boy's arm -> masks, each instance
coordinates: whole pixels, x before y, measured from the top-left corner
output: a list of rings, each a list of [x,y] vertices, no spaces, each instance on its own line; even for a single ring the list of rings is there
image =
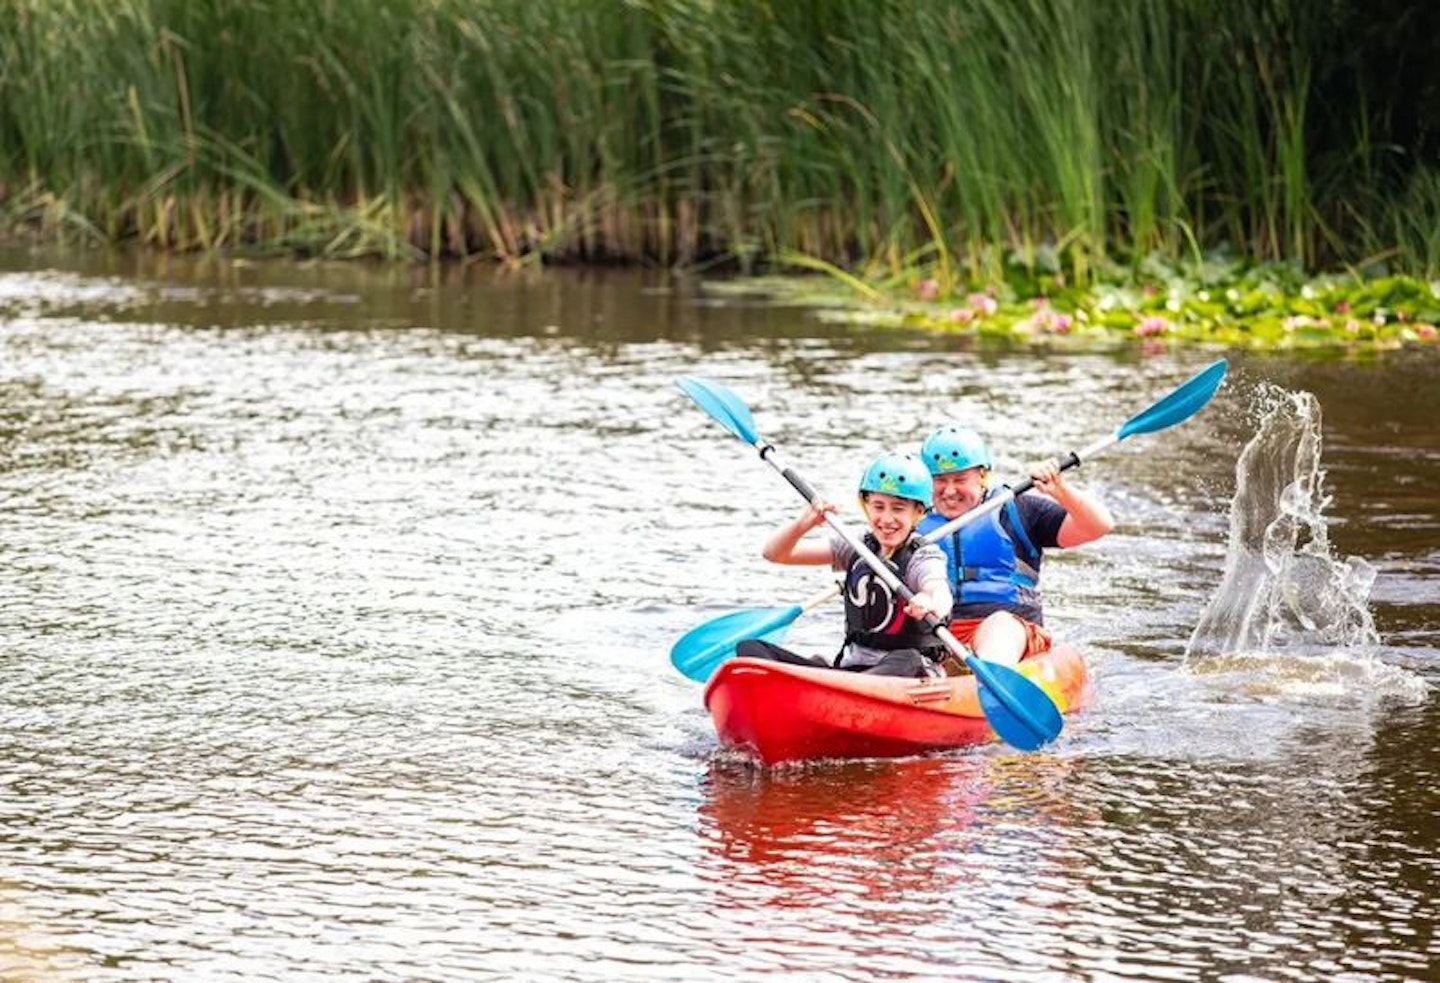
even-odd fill
[[[933,549],[934,555],[925,560],[920,573],[920,585],[915,591],[914,598],[906,605],[906,612],[909,617],[919,620],[924,618],[926,614],[932,614],[943,621],[949,621],[953,602],[945,556],[937,546],[926,547],[927,553]]]

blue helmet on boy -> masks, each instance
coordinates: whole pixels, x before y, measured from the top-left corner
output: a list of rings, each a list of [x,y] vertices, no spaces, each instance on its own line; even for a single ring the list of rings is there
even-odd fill
[[[932,479],[924,464],[915,455],[899,452],[890,452],[881,455],[871,464],[862,477],[859,488],[862,495],[868,492],[880,493],[919,502],[928,510],[932,504]]]
[[[991,468],[992,464],[989,451],[983,439],[974,431],[958,424],[948,424],[934,431],[922,444],[921,455],[931,475],[938,475],[960,471],[975,467]]]

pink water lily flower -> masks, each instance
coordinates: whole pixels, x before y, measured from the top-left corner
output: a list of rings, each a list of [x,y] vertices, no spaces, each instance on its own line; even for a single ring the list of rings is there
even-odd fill
[[[934,301],[939,294],[939,285],[938,281],[932,278],[921,280],[917,287],[917,292],[921,300],[928,301]]]
[[[1141,337],[1152,337],[1166,333],[1170,327],[1169,323],[1165,318],[1157,316],[1151,316],[1143,319],[1134,327],[1134,333]]]
[[[1045,314],[1042,322],[1047,331],[1058,334],[1067,334],[1071,332],[1074,323],[1071,315],[1050,311]]]

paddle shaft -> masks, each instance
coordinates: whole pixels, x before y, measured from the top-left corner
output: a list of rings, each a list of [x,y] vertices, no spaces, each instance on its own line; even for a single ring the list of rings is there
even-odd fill
[[[915,598],[915,593],[894,572],[890,566],[828,512],[821,511],[824,520],[867,564],[882,581],[907,602]],[[800,475],[776,460],[777,454],[773,446],[759,441],[754,442],[762,459],[779,473],[818,512],[824,502],[810,484]],[[968,661],[973,659],[973,655],[949,630],[945,622],[930,612],[922,619],[929,629],[956,655]]]
[[[926,534],[924,538],[926,542],[936,542],[967,524],[1000,508],[1035,486],[1034,478],[1027,478],[1005,489],[968,511]],[[1059,464],[1059,470],[1063,471],[1079,467],[1083,461],[1104,449],[1117,443],[1118,439],[1112,435],[1085,448],[1080,452],[1070,452]]]

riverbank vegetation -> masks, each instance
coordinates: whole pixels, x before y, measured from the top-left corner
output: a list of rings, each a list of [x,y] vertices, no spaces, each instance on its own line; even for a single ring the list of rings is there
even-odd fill
[[[1429,280],[1440,276],[1440,81],[1428,49],[1440,23],[1433,4],[1392,0],[678,0],[246,0],[4,0],[0,28],[0,219],[25,234],[186,250],[251,250],[333,256],[651,263],[674,267],[827,268],[872,291],[895,285],[948,299],[982,290],[1089,290],[1135,279],[1148,262],[1200,270],[1220,248],[1250,265]]]
[[[1307,275],[1293,264],[1254,265],[1216,255],[1180,268],[1152,256],[1133,270],[1119,271],[1079,288],[1066,286],[1063,276],[1015,277],[977,289],[943,291],[935,278],[871,285],[841,274],[831,278],[753,277],[708,285],[716,293],[762,294],[815,309],[821,318],[848,323],[955,333],[964,345],[991,342],[1049,348],[1107,348],[1137,346],[1144,350],[1160,350],[1175,342],[1232,348],[1366,352],[1437,343],[1440,323],[1440,294],[1435,283],[1405,276],[1358,277],[1352,274]]]

